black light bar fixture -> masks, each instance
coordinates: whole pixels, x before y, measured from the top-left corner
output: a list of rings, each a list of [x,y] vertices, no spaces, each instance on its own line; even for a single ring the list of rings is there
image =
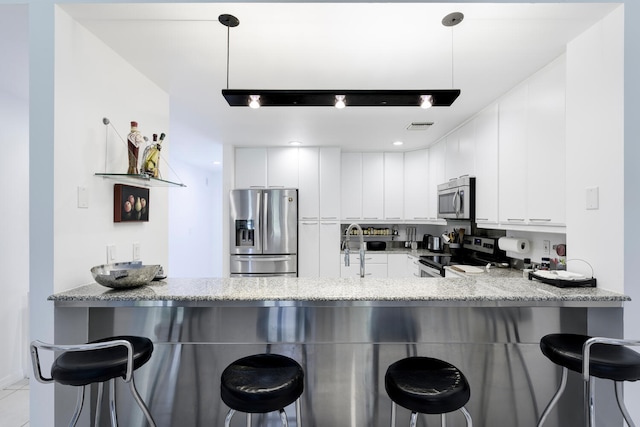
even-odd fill
[[[451,106],[462,92],[458,89],[386,90],[320,90],[274,89],[229,89],[229,28],[239,26],[239,20],[232,15],[224,14],[219,16],[219,22],[227,27],[227,88],[222,90],[222,94],[231,107],[249,107],[253,108],[266,107],[292,107],[296,106],[319,107],[334,107],[338,108],[351,107],[419,107],[423,108]],[[451,26],[456,24],[446,25],[443,19],[443,25]],[[456,22],[460,22],[461,18]]]
[[[438,107],[449,107],[460,94],[460,90],[456,89],[432,90],[322,90],[275,90],[223,89],[222,94],[231,107],[247,107],[252,102],[258,102],[261,107],[305,106],[314,107],[341,107],[335,103],[342,101],[346,107],[417,107],[427,108],[431,106]],[[431,103],[424,101],[427,96],[431,96]]]

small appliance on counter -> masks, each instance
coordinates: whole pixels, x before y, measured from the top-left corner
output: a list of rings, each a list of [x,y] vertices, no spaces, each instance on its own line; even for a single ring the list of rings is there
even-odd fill
[[[444,245],[442,237],[438,236],[434,236],[430,234],[424,234],[423,239],[423,247],[432,252],[441,253],[444,249]]]

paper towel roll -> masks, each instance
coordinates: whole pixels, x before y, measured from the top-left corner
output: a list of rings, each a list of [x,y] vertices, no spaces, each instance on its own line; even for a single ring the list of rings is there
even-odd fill
[[[498,245],[500,249],[505,251],[519,253],[525,253],[529,252],[529,241],[525,239],[513,238],[505,237],[501,237],[498,241]]]

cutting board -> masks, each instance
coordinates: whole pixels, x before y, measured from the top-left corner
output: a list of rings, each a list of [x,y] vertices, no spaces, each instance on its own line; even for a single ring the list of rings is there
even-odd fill
[[[450,268],[456,271],[467,273],[483,273],[484,269],[475,266],[467,265],[454,265]]]

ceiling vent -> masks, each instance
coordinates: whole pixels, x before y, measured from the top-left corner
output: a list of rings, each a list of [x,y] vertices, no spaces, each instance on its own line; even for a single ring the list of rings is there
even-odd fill
[[[420,130],[427,130],[435,123],[431,122],[413,122],[407,126],[407,130],[413,130],[411,131]]]

